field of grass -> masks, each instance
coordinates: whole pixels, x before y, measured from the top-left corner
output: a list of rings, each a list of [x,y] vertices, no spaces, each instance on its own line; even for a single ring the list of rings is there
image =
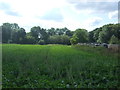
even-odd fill
[[[2,68],[2,80],[3,88],[19,88],[69,88],[114,88],[119,87],[120,84],[118,83],[119,69],[118,57],[119,57],[117,53],[114,53],[109,51],[105,48],[101,47],[95,47],[97,48],[85,46],[77,46],[57,45],[27,45],[7,44],[3,44],[2,47],[3,51]]]

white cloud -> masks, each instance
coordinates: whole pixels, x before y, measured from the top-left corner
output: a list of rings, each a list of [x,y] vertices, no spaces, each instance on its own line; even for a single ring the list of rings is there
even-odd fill
[[[79,2],[119,2],[119,0],[66,0],[72,3]]]
[[[52,28],[50,27],[61,28],[66,27],[71,30],[74,30],[78,28],[84,28],[88,30],[91,30],[95,28],[101,24],[102,18],[105,15],[103,12],[103,16],[102,15],[100,19],[100,17],[92,14],[93,13],[93,9],[84,9],[85,7],[81,8],[83,9],[80,8],[80,10],[76,9],[74,4],[72,4],[66,0],[0,0],[0,2],[2,2],[7,3],[10,8],[11,11],[13,11],[12,13],[8,12],[8,15],[6,12],[10,10],[6,8],[8,7],[7,6],[2,9],[0,9],[0,25],[5,22],[14,23],[18,23],[19,26],[25,28],[27,32],[29,31],[31,27],[36,26],[41,26],[43,28]],[[58,22],[60,21],[55,19],[60,19],[60,18],[56,18],[57,16],[61,15],[60,16],[62,21],[60,22]],[[42,19],[42,17],[46,16],[47,13],[47,19]],[[20,16],[15,15],[14,11],[15,12],[20,14]],[[82,0],[74,0],[74,2],[79,2]],[[56,10],[54,11],[57,7],[58,10],[56,12]],[[109,21],[106,22],[109,23]],[[91,7],[93,6],[88,6]],[[50,10],[50,14],[49,12]],[[88,19],[89,18],[91,19]]]
[[[118,16],[118,11],[116,10],[117,11],[110,12],[108,15],[109,19],[113,19],[116,18],[117,20]]]
[[[63,16],[59,8],[55,8],[50,11],[46,13],[45,13],[44,17],[43,15],[41,19],[48,20],[52,20],[58,22],[62,22],[64,18],[63,17]]]
[[[36,16],[41,16],[46,12],[54,8],[59,8],[65,5],[67,3],[63,0],[2,0],[3,2],[8,3],[9,3],[12,9],[16,11],[20,11],[18,12],[20,13],[24,16],[30,17],[31,15],[31,17]]]
[[[96,28],[101,26],[103,24],[101,22],[104,20],[100,17],[91,17],[93,18],[89,18],[83,22],[82,27],[88,30],[89,31],[90,31]]]

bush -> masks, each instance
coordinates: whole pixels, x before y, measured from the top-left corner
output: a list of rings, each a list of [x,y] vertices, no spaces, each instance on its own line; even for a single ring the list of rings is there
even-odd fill
[[[48,40],[49,40],[49,44],[61,44],[70,45],[70,37],[66,35],[53,35],[55,36],[50,36]]]
[[[35,38],[31,36],[27,35],[25,38],[25,42],[24,40],[25,44],[35,44],[36,42]]]
[[[45,44],[45,41],[43,40],[39,40],[38,44],[43,45]]]
[[[71,44],[73,45],[78,43],[77,39],[78,41],[78,38],[76,36],[75,38],[71,38],[70,41]]]

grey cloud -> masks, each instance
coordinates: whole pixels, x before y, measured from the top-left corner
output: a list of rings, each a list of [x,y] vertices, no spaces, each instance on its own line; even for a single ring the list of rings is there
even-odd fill
[[[80,2],[76,0],[73,2],[71,0],[67,2],[70,2],[68,3],[74,4],[75,8],[78,10],[90,10],[88,9],[92,10],[96,13],[106,13],[111,12],[117,10],[118,10],[118,3],[116,2]]]
[[[63,17],[60,11],[61,10],[57,8],[55,9],[55,8],[45,14],[42,18],[43,19],[47,20],[51,20],[55,21],[60,22],[63,20]]]
[[[8,3],[2,2],[0,4],[0,10],[3,10],[7,15],[16,16],[20,16],[19,13],[12,10],[10,5]]]

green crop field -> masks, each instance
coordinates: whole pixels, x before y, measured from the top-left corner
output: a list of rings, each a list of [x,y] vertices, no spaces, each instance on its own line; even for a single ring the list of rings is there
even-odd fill
[[[118,53],[115,53],[110,51],[106,48],[100,47],[96,47],[80,46],[54,45],[27,45],[7,44],[3,44],[2,47],[3,51],[2,68],[2,87],[5,88],[114,88],[119,87],[118,77],[119,75],[119,69],[118,56],[119,58]]]

